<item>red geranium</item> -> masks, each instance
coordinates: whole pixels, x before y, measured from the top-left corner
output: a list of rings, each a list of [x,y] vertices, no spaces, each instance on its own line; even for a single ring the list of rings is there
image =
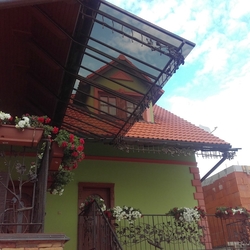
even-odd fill
[[[79,152],[83,151],[84,147],[81,145],[80,144],[77,148],[77,151],[81,151]]]
[[[70,142],[74,142],[74,135],[72,134],[70,134],[69,138]]]
[[[43,123],[44,123],[44,117],[39,117],[37,118],[38,122]]]
[[[55,134],[57,134],[59,132],[59,128],[55,127],[53,127],[52,133]]]
[[[63,147],[67,147],[68,143],[65,141],[63,141],[61,145]]]
[[[74,151],[72,154],[73,157],[77,157],[79,155],[77,151]]]

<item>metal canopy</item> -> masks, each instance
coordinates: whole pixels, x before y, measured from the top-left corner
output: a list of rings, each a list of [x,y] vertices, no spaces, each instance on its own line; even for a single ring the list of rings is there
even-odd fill
[[[136,121],[140,119],[147,106],[156,102],[163,93],[162,88],[179,67],[195,45],[188,41],[139,18],[105,1],[99,0],[72,0],[70,1],[56,1],[30,6],[21,6],[5,9],[0,9],[1,52],[3,65],[0,69],[2,79],[0,97],[2,110],[18,116],[27,113],[50,116],[55,126],[61,126],[87,139],[106,140],[118,144],[120,139]],[[10,84],[15,91],[9,91]]]
[[[78,34],[84,42],[78,42],[71,38],[77,44],[82,47],[81,60],[79,64],[79,70],[74,76],[76,80],[72,94],[62,125],[67,129],[86,138],[95,139],[111,139],[111,141],[117,143],[122,136],[126,133],[131,125],[140,118],[143,112],[150,104],[150,102],[155,103],[163,93],[162,88],[165,84],[176,71],[194,46],[194,44],[141,19],[105,1],[101,1],[98,11],[87,4],[83,6],[80,18],[91,25],[91,32],[87,32],[83,29],[78,29]],[[106,97],[117,100],[116,103],[112,103],[106,99],[101,99],[100,95]],[[113,109],[114,113],[106,112],[102,109],[100,104],[106,106],[107,111]],[[127,106],[133,107],[127,110]],[[140,82],[139,87],[136,83]]]

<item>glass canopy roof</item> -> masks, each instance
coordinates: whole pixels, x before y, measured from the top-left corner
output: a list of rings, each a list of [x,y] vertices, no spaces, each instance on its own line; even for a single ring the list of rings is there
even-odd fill
[[[90,1],[82,5],[74,37],[71,37],[72,42],[81,47],[81,58],[78,65],[77,73],[71,73],[75,79],[75,83],[65,116],[63,122],[63,126],[75,133],[90,139],[107,139],[117,143],[122,136],[126,133],[131,125],[136,121],[140,119],[143,112],[151,103],[154,104],[160,97],[163,92],[162,88],[179,67],[195,45],[191,42],[160,28],[125,11],[105,1],[100,1],[99,10],[92,6]]]

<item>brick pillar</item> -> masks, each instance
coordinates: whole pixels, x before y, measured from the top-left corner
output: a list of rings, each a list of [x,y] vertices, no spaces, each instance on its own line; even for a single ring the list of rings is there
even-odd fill
[[[201,184],[199,172],[199,169],[196,167],[190,167],[190,173],[193,174],[192,186],[194,186],[196,191],[193,195],[194,195],[194,199],[197,200],[198,206],[206,211],[204,199],[203,190]],[[204,238],[205,249],[212,249],[211,238],[209,230],[207,218],[204,218],[200,223],[200,225],[206,228],[206,232]]]

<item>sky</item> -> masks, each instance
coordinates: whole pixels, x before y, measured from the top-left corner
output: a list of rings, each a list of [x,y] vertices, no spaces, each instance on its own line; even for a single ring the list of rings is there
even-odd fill
[[[231,144],[233,148],[241,148],[233,160],[226,160],[214,173],[223,170],[232,165],[250,165],[250,97],[250,7],[249,0],[148,0],[108,0],[113,4],[186,39],[191,41],[197,45],[187,57],[185,62],[166,84],[163,88],[165,92],[157,104],[184,119],[198,126],[202,125],[210,129],[214,135]],[[201,177],[217,163],[219,159],[207,160],[197,157]]]

